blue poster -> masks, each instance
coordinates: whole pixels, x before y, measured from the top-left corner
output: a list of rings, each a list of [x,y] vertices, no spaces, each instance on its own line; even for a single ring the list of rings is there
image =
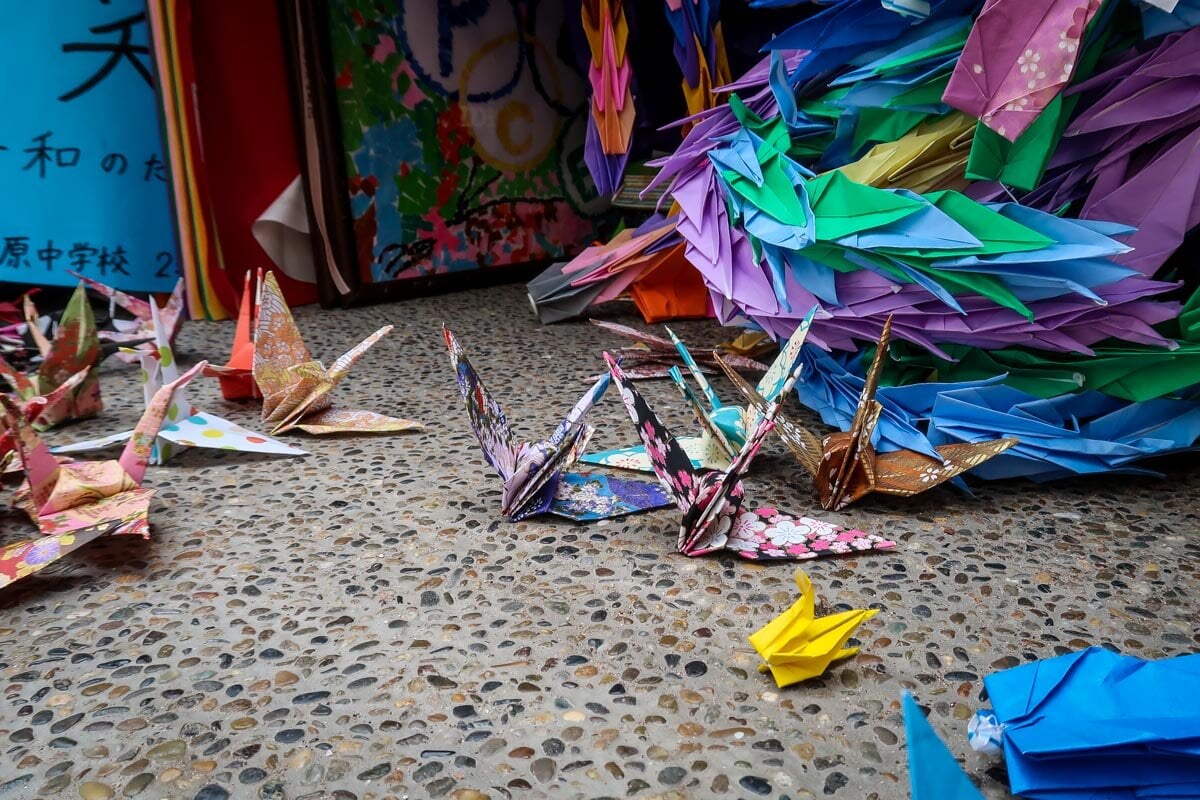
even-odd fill
[[[0,281],[50,285],[74,285],[70,270],[128,291],[171,291],[179,277],[179,270],[169,185],[154,86],[152,44],[143,0],[0,0],[0,217]]]

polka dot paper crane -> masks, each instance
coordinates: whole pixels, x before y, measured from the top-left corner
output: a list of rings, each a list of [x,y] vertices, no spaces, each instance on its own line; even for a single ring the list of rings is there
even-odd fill
[[[149,507],[155,491],[140,486],[157,436],[176,391],[196,376],[204,366],[203,361],[173,381],[158,389],[117,461],[59,463],[17,406],[8,396],[0,395],[5,425],[13,434],[26,479],[16,494],[15,505],[28,514],[38,528],[42,536],[0,547],[0,588],[36,572],[69,553],[103,535],[138,535],[149,538]]]
[[[1017,444],[1017,439],[1010,438],[967,444],[948,444],[936,448],[941,460],[911,450],[878,453],[870,441],[883,408],[874,396],[888,348],[891,323],[890,316],[886,322],[849,431],[830,434],[822,439],[780,414],[776,420],[776,431],[804,468],[812,475],[822,507],[828,510],[839,510],[872,492],[903,496],[915,495],[941,484],[984,462]],[[751,405],[764,414],[773,407],[732,368],[721,363],[726,374]]]
[[[166,412],[165,423],[155,438],[150,463],[157,465],[164,463],[177,453],[192,447],[281,455],[307,455],[306,451],[286,445],[271,438],[244,428],[228,420],[200,411],[187,397],[181,387]],[[141,379],[147,408],[151,404],[162,386],[177,379],[179,375],[178,366],[157,309],[151,306],[157,348],[154,352],[136,351],[141,360]],[[129,440],[135,432],[127,431],[105,437],[53,448],[55,454],[77,453],[101,449]]]

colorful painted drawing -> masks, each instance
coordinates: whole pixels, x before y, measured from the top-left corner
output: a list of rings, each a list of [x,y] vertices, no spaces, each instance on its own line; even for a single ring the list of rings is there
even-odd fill
[[[360,275],[364,282],[385,282],[569,257],[595,237],[595,217],[606,208],[587,174],[583,154],[588,98],[587,84],[576,65],[560,58],[559,38],[565,36],[563,4],[549,0],[476,0],[454,3],[378,3],[373,0],[334,0],[329,4],[331,49]]]

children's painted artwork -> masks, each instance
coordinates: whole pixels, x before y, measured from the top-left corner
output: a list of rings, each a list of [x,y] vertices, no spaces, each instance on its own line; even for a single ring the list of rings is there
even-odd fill
[[[566,35],[563,4],[546,0],[473,0],[467,3],[378,3],[373,0],[333,0],[328,4],[330,48],[360,280],[368,284],[450,275],[470,279],[469,273],[568,257],[596,236],[596,219],[607,203],[597,197],[583,159],[588,103],[587,82],[558,40]]]

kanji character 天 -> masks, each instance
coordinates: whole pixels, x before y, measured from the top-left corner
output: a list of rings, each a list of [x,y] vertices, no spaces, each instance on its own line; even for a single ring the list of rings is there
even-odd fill
[[[153,79],[149,68],[138,56],[149,54],[149,47],[143,44],[133,44],[132,39],[134,26],[145,22],[144,12],[120,19],[110,23],[93,27],[89,29],[92,34],[105,34],[119,32],[119,40],[115,42],[82,42],[62,44],[63,53],[81,52],[100,53],[108,53],[109,57],[94,74],[78,86],[59,97],[60,101],[70,101],[89,91],[110,75],[123,58],[127,60],[137,71],[149,87],[153,87]]]

